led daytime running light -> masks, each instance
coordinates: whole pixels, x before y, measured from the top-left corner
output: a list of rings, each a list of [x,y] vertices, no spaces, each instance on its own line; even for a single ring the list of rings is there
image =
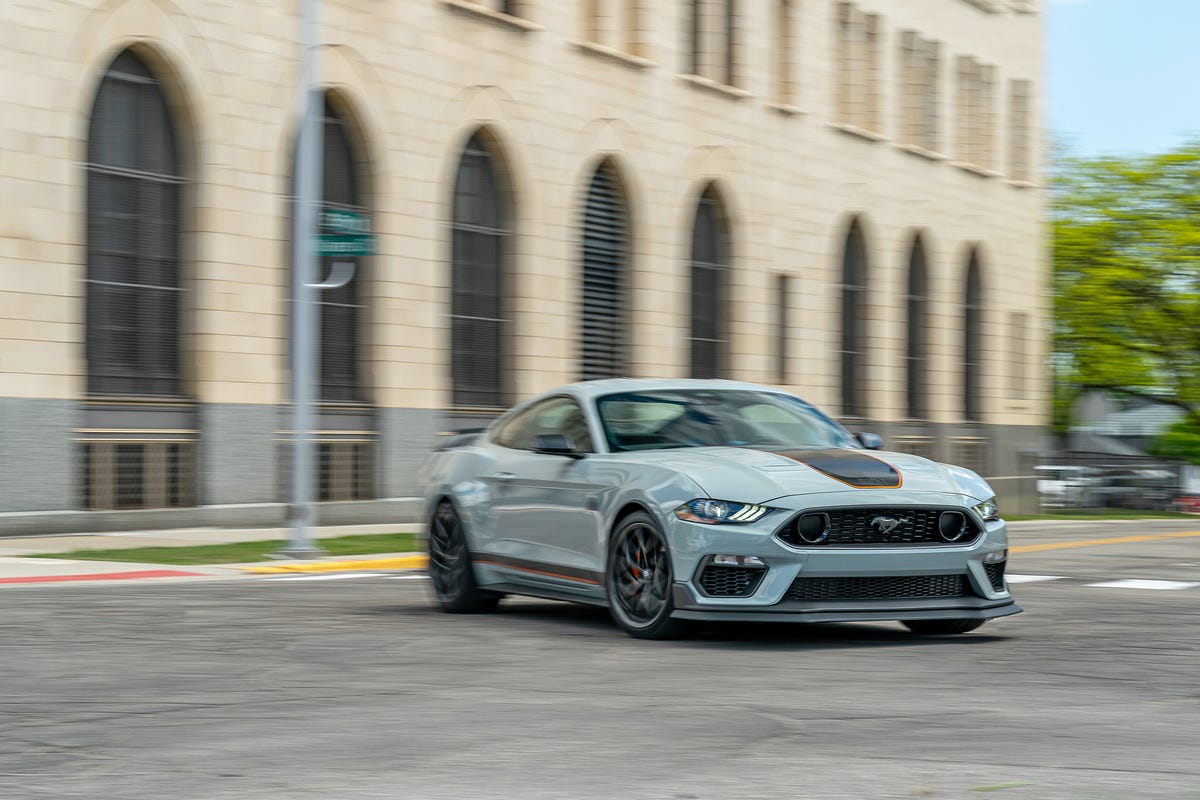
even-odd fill
[[[995,496],[994,497],[973,506],[973,510],[986,522],[998,521],[1001,519]]]
[[[756,522],[768,514],[772,509],[763,506],[703,498],[699,498],[688,502],[676,509],[675,514],[679,519],[706,524],[746,524]]]

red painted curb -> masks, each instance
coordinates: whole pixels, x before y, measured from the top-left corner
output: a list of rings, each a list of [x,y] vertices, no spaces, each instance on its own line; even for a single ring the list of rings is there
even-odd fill
[[[0,584],[55,582],[109,580],[172,577],[199,576],[204,574],[173,570],[144,570],[109,573],[80,574],[45,576],[31,576],[4,578],[0,578]]]

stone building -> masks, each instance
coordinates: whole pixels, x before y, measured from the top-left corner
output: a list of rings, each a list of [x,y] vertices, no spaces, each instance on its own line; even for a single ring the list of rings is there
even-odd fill
[[[324,521],[411,519],[420,464],[439,432],[472,425],[532,393],[575,379],[608,376],[721,376],[785,386],[858,428],[881,433],[891,446],[975,467],[1004,491],[1022,452],[1036,446],[1046,412],[1046,269],[1039,225],[1039,7],[1027,0],[323,0],[319,79],[326,89],[324,205],[365,214],[375,234],[375,254],[358,259],[352,283],[322,297],[320,496]],[[287,436],[290,196],[296,123],[297,3],[260,0],[38,0],[0,4],[0,528],[3,532],[277,522],[284,517]]]

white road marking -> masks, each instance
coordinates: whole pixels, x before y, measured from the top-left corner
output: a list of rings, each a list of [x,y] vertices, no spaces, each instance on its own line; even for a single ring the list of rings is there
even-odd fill
[[[430,576],[422,574],[417,575],[390,575],[384,576],[390,579],[399,580],[428,580]]]
[[[321,580],[335,580],[374,577],[380,577],[385,575],[385,573],[372,573],[354,572],[352,573],[326,573],[293,575],[271,576],[266,579],[273,581]]]
[[[1088,584],[1089,587],[1104,588],[1140,589],[1159,590],[1180,590],[1200,587],[1200,582],[1187,582],[1160,580],[1128,579]]]
[[[1004,577],[1008,583],[1027,583],[1060,580],[1064,576],[1042,575],[1009,574]]]

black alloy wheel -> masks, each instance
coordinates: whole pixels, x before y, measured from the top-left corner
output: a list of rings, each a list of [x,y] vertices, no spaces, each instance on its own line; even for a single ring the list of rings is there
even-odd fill
[[[498,593],[480,589],[476,583],[463,525],[453,505],[448,501],[441,501],[431,521],[428,538],[429,558],[428,571],[437,601],[444,611],[455,613],[480,613],[494,610],[502,596]]]
[[[610,610],[614,619],[621,628],[636,638],[654,639],[673,638],[687,630],[686,622],[670,618],[674,609],[672,598],[673,582],[669,551],[654,519],[646,512],[637,512],[622,519],[612,537],[606,581]]]
[[[962,634],[975,630],[985,624],[988,620],[972,619],[935,619],[931,620],[912,620],[902,621],[902,624],[915,634],[922,635],[939,635]]]

